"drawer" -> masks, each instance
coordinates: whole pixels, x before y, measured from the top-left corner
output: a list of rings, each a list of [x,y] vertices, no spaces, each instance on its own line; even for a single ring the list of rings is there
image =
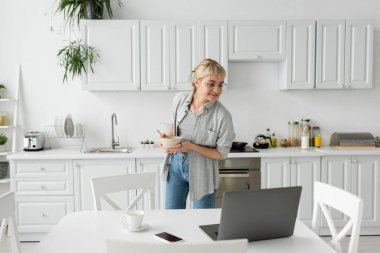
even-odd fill
[[[72,178],[73,172],[71,160],[29,160],[23,161],[25,160],[19,161],[11,161],[11,177],[68,177]]]
[[[27,232],[47,232],[66,215],[74,211],[74,203],[73,196],[37,196],[16,196],[16,216],[18,227],[18,232],[22,233]]]
[[[13,189],[16,195],[73,195],[73,179],[21,179],[15,178],[17,179],[12,179],[14,185]]]

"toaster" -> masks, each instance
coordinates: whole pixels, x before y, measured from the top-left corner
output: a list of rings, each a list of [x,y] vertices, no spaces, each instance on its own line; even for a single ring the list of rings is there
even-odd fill
[[[25,134],[24,139],[24,151],[40,151],[44,149],[45,143],[45,135],[43,132],[33,131],[34,132],[29,132]]]

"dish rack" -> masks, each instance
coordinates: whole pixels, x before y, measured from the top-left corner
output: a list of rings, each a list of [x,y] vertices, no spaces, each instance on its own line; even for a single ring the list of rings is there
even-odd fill
[[[83,124],[75,124],[71,126],[55,125],[49,125],[45,126],[45,134],[46,136],[45,149],[62,147],[71,148],[76,148],[80,147],[81,152],[87,149],[87,145],[85,140],[86,128]]]

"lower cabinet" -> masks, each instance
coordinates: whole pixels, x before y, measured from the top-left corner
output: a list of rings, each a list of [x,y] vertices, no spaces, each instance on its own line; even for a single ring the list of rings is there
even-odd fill
[[[92,160],[74,160],[73,163],[74,168],[75,198],[75,211],[86,210],[94,210],[95,208],[90,182],[92,178],[120,175],[131,173],[135,173],[135,159],[96,159]],[[136,192],[120,192],[118,193],[113,193],[108,195],[112,200],[122,208],[126,208],[130,200],[136,196]],[[103,201],[101,203],[103,210],[115,210],[104,201]]]
[[[298,214],[298,218],[310,227],[311,225],[313,210],[313,189],[314,181],[320,181],[320,164],[321,157],[285,157],[281,158],[275,157],[277,158],[261,158],[261,186],[263,189],[267,188],[271,188],[295,186],[302,186],[302,190]]]
[[[380,234],[380,166],[380,157],[376,156],[324,156],[322,164],[322,181],[343,189],[357,195],[363,199],[363,217],[361,229],[361,235],[371,235]],[[348,218],[336,211],[332,210],[332,215],[338,228],[338,229],[348,222]],[[327,224],[322,222],[323,226],[321,232],[324,234],[328,234]]]
[[[71,160],[45,159],[41,160],[11,160],[10,163],[11,168],[10,172],[11,178],[11,191],[15,192],[16,219],[18,226],[19,237],[21,241],[38,241],[62,218],[69,213],[74,211],[73,180],[73,169],[71,164]]]
[[[158,158],[143,158],[141,159],[136,159],[136,172],[155,172],[157,175],[156,181],[155,198],[155,209],[164,209],[165,205],[164,206],[165,200],[165,187],[164,183],[161,179],[162,170],[162,166],[163,160]],[[140,209],[145,209],[149,208],[150,204],[150,200],[147,194],[145,194],[142,201],[139,202],[137,208]]]

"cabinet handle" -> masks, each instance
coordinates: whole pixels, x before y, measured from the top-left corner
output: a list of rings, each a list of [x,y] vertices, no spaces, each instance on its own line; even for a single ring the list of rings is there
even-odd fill
[[[73,166],[76,167],[80,167],[78,164],[74,163]]]
[[[45,168],[44,167],[40,167],[41,172],[42,171],[45,171]]]
[[[41,216],[45,218],[48,216],[44,213],[42,213]]]
[[[359,162],[355,159],[351,162],[355,163]]]
[[[259,59],[262,58],[258,55],[255,55],[254,57],[255,59]]]
[[[44,185],[41,185],[41,189],[45,190],[46,189]]]
[[[296,164],[298,162],[294,161],[291,161],[292,164]]]

